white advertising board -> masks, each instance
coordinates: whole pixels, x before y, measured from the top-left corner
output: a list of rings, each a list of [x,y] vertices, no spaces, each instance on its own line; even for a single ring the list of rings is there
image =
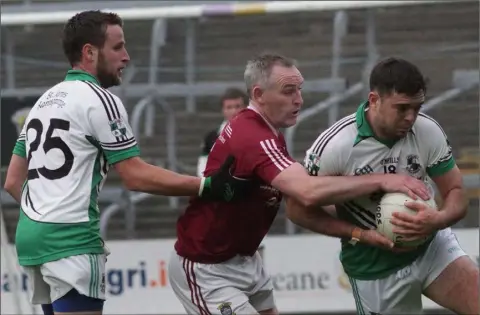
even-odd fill
[[[273,280],[277,305],[280,313],[355,311],[355,306],[347,279],[343,273],[338,257],[340,248],[339,240],[317,235],[302,235],[298,236],[283,236],[267,237],[264,242],[265,247],[264,251],[265,265]],[[174,240],[146,240],[144,241],[112,241],[107,243],[112,253],[108,258],[106,276],[106,284],[107,298],[104,314],[185,314],[184,310],[169,286],[167,264],[173,248]],[[7,273],[5,255],[2,249],[1,314],[16,314],[13,294],[11,293],[12,275]],[[479,233],[477,229],[455,230],[456,234],[465,251],[478,263],[479,249]],[[23,311],[32,314],[27,298],[27,285],[26,276],[21,274],[20,288],[23,293],[19,295],[23,305]],[[425,298],[424,303],[425,308],[437,307],[434,303]]]

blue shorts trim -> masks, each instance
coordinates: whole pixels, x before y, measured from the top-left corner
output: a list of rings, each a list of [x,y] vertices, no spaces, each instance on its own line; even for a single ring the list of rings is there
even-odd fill
[[[81,294],[77,290],[73,289],[61,298],[52,303],[53,309],[56,312],[88,312],[101,311],[103,310],[104,300],[99,299],[86,296]]]

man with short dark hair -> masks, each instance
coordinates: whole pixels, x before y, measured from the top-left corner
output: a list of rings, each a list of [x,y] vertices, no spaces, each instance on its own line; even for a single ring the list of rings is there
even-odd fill
[[[239,89],[235,88],[228,88],[224,93],[221,98],[221,106],[222,112],[224,119],[219,128],[212,130],[205,135],[202,145],[201,154],[198,159],[197,168],[197,176],[202,177],[205,169],[209,153],[218,136],[223,129],[227,122],[233,117],[240,111],[246,107],[248,103],[248,97],[245,92]]]
[[[287,215],[294,223],[316,232],[342,239],[341,263],[350,280],[358,314],[420,314],[422,310],[422,294],[444,307],[458,314],[478,314],[479,273],[478,268],[462,249],[450,227],[464,217],[466,213],[461,174],[455,162],[446,134],[434,119],[420,112],[427,88],[423,75],[415,65],[403,59],[388,58],[375,65],[370,76],[370,92],[366,101],[362,102],[355,113],[340,120],[321,134],[306,153],[304,164],[311,176],[352,175],[363,177],[372,174],[403,174],[426,181],[428,176],[435,183],[444,201],[439,210],[415,202],[405,203],[417,214],[394,213],[391,222],[395,227],[392,231],[401,236],[403,242],[418,242],[418,247],[405,248],[400,252],[393,252],[369,241],[368,237],[376,228],[377,207],[382,194],[371,194],[362,196],[324,208],[318,206],[304,207],[291,198],[287,203]]]
[[[15,242],[19,262],[28,274],[32,290],[32,304],[41,304],[45,314],[64,313],[101,314],[105,297],[105,257],[108,253],[100,234],[98,197],[110,166],[114,167],[127,189],[160,195],[199,196],[204,199],[232,201],[240,197],[248,185],[247,181],[234,178],[230,175],[229,165],[233,163],[233,159],[227,158],[220,171],[206,178],[200,178],[178,174],[146,163],[139,156],[139,148],[128,121],[128,115],[120,99],[106,89],[121,83],[122,72],[129,62],[129,56],[126,50],[121,18],[117,14],[97,11],[85,11],[74,16],[66,23],[63,34],[63,49],[73,69],[68,72],[64,80],[45,92],[38,100],[28,115],[13,152],[6,179],[5,188],[21,206]]]

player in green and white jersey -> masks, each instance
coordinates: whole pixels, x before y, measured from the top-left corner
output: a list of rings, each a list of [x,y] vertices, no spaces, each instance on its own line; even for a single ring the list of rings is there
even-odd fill
[[[15,147],[4,187],[21,205],[15,243],[19,261],[28,274],[31,282],[33,304],[43,304],[45,314],[85,312],[96,314],[102,312],[105,295],[105,251],[99,228],[98,196],[111,164],[119,174],[127,189],[155,194],[189,196],[199,194],[203,198],[227,201],[240,198],[248,191],[248,182],[231,176],[229,166],[234,162],[228,158],[221,170],[211,177],[203,178],[182,175],[148,164],[139,158],[139,148],[128,122],[127,113],[120,99],[105,89],[121,83],[122,71],[129,61],[122,28],[122,20],[116,14],[97,11],[86,11],[73,16],[66,24],[63,35],[63,49],[73,69],[67,72],[65,79],[44,93],[30,111]]]
[[[382,192],[323,208],[304,208],[294,201],[289,199],[287,213],[294,223],[316,232],[342,238],[341,263],[350,280],[358,314],[420,314],[422,310],[421,295],[425,295],[437,303],[459,314],[478,314],[479,269],[461,248],[450,227],[465,216],[466,209],[463,197],[462,177],[452,155],[452,150],[445,134],[439,124],[432,118],[419,112],[425,99],[426,86],[424,78],[416,66],[404,60],[389,58],[377,64],[371,72],[368,100],[360,104],[355,113],[340,120],[320,135],[307,152],[304,163],[311,176],[329,175],[346,176],[350,175],[367,176],[371,173],[404,174],[423,180],[432,179],[445,202],[439,211],[414,203],[408,206],[417,211],[415,216],[399,213],[392,220],[397,232],[405,236],[406,241],[431,236],[428,242],[412,250],[388,248],[383,237],[375,231],[376,226],[375,213]]]

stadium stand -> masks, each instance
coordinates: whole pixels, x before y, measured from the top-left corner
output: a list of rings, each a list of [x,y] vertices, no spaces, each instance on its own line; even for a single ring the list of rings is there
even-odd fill
[[[200,81],[241,80],[246,60],[258,51],[273,50],[298,59],[301,71],[307,79],[326,78],[330,76],[333,12],[309,12],[303,13],[257,16],[211,17],[194,20],[196,49],[196,79]],[[454,69],[478,69],[479,8],[477,3],[455,3],[427,6],[375,9],[377,50],[380,57],[395,55],[403,56],[418,64],[431,81],[429,96],[437,95],[452,87],[452,77]],[[15,39],[16,87],[49,86],[61,79],[68,67],[61,53],[59,25],[31,27],[10,27],[7,32]],[[445,103],[429,112],[445,129],[466,174],[478,174],[480,166],[469,163],[479,159],[478,153],[462,151],[478,145],[478,90]],[[197,97],[197,113],[192,114],[185,111],[185,98],[168,98],[168,103],[174,108],[177,127],[177,157],[182,165],[195,166],[202,135],[208,130],[214,128],[221,122],[216,97]],[[165,197],[154,197],[137,204],[136,238],[155,238],[175,235],[175,221],[180,209],[170,209]],[[166,43],[161,49],[158,77],[160,83],[185,81],[185,43],[186,19],[167,20]],[[343,43],[343,62],[340,75],[352,85],[360,80],[365,62],[365,10],[348,10],[348,31]],[[149,64],[151,21],[128,21],[125,26],[128,49],[136,69],[146,69]],[[155,161],[165,161],[165,116],[159,109],[156,114],[154,136],[139,135],[143,155]],[[295,140],[296,146],[293,155],[301,160],[304,151],[315,137],[329,125],[326,115],[318,115],[299,126]],[[125,238],[125,221],[123,212],[118,212],[110,221],[108,239]],[[12,238],[18,214],[18,207],[3,208],[8,232]],[[362,98],[357,96],[341,103],[340,116],[351,113]],[[327,97],[325,93],[305,93],[305,108]],[[271,233],[285,233],[284,215],[280,212]],[[138,71],[131,83],[147,83],[147,71]],[[106,187],[119,185],[118,177],[111,171]],[[126,106],[130,111],[138,99],[129,98]],[[478,212],[465,221],[478,223]],[[478,199],[472,198],[470,208],[478,207]],[[479,197],[479,189],[472,193],[471,197]],[[6,77],[5,67],[1,67],[1,76]],[[186,198],[179,203],[184,206]],[[2,79],[2,89],[6,85]]]

